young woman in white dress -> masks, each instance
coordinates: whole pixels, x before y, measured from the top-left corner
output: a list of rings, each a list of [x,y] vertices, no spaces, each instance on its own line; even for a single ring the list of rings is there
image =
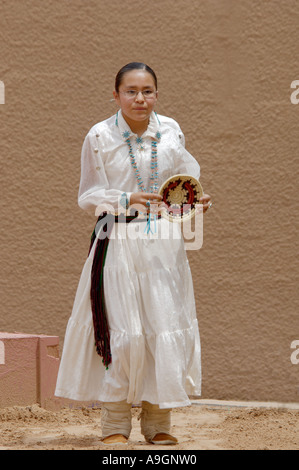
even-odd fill
[[[156,74],[148,65],[133,62],[123,67],[116,76],[114,98],[119,107],[117,114],[93,126],[87,135],[82,148],[79,205],[82,209],[94,212],[99,207],[118,214],[120,207],[136,205],[144,209],[145,218],[127,223],[113,223],[103,263],[103,288],[100,300],[105,305],[99,333],[94,319],[94,305],[91,294],[93,264],[101,230],[95,230],[88,257],[83,268],[72,311],[67,327],[55,395],[81,401],[97,400],[102,402],[102,439],[105,444],[126,443],[131,430],[131,404],[141,405],[141,431],[147,441],[159,444],[177,444],[177,439],[170,434],[171,408],[191,405],[189,396],[201,396],[201,361],[200,340],[191,274],[179,224],[169,222],[166,218],[156,218],[154,225],[147,222],[150,204],[159,204],[162,198],[158,194],[159,187],[169,177],[176,174],[187,174],[199,179],[200,169],[198,162],[185,148],[184,136],[177,122],[170,118],[156,114],[155,107],[158,97]],[[211,204],[209,195],[204,194],[201,201],[204,213]],[[103,341],[103,323],[106,328],[106,339]],[[95,347],[98,338],[103,346]]]

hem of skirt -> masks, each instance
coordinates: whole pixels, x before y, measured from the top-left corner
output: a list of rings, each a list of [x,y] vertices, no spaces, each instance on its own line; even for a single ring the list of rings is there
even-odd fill
[[[98,397],[97,398],[93,396],[94,397],[89,396],[88,398],[86,395],[79,395],[67,392],[61,389],[57,389],[54,394],[54,397],[67,399],[75,401],[86,402],[98,402],[103,403],[103,400]]]
[[[87,402],[96,402],[100,403],[109,402],[109,399],[105,398],[105,399],[98,397],[92,396],[94,397],[86,397],[86,395],[80,395],[74,394],[64,391],[60,389],[57,389],[54,394],[55,397],[69,399],[74,401]],[[182,401],[172,401],[170,402],[152,403],[158,405],[160,409],[164,409],[184,407],[193,405],[189,399]],[[147,401],[151,402],[152,401],[141,398],[140,400],[135,400],[131,405],[136,407],[141,406],[142,401]],[[197,394],[189,396],[193,398],[201,398],[201,394]],[[110,402],[118,401],[122,401],[127,399],[126,397],[116,400],[114,399]]]
[[[195,398],[193,397],[200,398],[202,394],[195,393],[197,394],[187,395],[187,399],[183,401],[173,401],[157,403],[153,403],[150,399],[146,399],[144,398],[137,403],[140,405],[142,401],[147,401],[155,405],[158,405],[160,409],[166,409],[184,407],[193,405],[192,404],[190,400]]]
[[[183,402],[166,402],[160,403],[158,404],[160,409],[169,409],[182,407],[191,406],[191,401],[189,400],[187,400]]]

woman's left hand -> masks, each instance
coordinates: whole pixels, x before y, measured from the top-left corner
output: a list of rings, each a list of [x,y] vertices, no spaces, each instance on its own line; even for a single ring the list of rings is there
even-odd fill
[[[211,206],[213,204],[209,201],[211,201],[211,196],[207,194],[203,194],[203,195],[200,199],[200,203],[203,204],[203,210],[204,214]]]

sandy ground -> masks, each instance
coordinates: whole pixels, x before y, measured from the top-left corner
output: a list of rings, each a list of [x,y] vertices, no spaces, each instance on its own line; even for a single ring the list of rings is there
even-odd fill
[[[139,408],[132,408],[133,428],[128,445],[120,446],[122,450],[155,450],[159,449],[172,450],[299,450],[299,410],[282,408],[269,409],[261,408],[243,408],[217,407],[194,404],[192,406],[173,410],[172,415],[172,432],[179,440],[179,444],[172,446],[154,446],[146,443],[140,433]],[[111,450],[120,448],[105,445],[101,442],[100,419],[102,410],[89,408],[73,409],[68,408],[54,412],[43,409],[36,404],[28,407],[15,407],[0,409],[0,450]]]

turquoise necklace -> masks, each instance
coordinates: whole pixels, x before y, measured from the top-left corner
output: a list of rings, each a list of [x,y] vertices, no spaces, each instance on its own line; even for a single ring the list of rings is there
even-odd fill
[[[151,145],[151,171],[152,171],[150,179],[151,181],[149,192],[153,193],[158,191],[158,172],[157,149],[157,140],[152,140]],[[133,152],[132,145],[129,137],[130,133],[128,131],[123,133],[123,136],[126,140],[129,150],[130,161],[134,171],[138,186],[140,191],[146,192],[143,181],[140,175]],[[151,229],[151,212],[149,211],[147,223],[144,232],[149,233],[149,232],[153,233]],[[154,230],[156,234],[156,214],[154,214]],[[142,144],[142,139],[137,136],[136,143]],[[156,139],[161,138],[160,133],[156,133]],[[150,207],[150,200],[146,204],[149,209]]]
[[[161,138],[161,133],[157,132],[155,135],[155,139],[151,141],[151,168],[150,185],[149,192],[152,193],[158,192],[158,178],[159,174],[158,170],[157,147],[158,142]],[[126,142],[129,150],[130,161],[136,178],[138,187],[140,192],[147,192],[145,187],[139,171],[133,151],[131,140],[130,141],[131,133],[128,131],[124,131],[122,135]],[[151,212],[149,212],[147,224],[145,230],[148,234],[150,230],[153,233],[151,229]],[[144,150],[142,146],[143,142],[142,137],[136,137],[136,145],[141,145],[141,149]],[[156,231],[156,214],[154,214],[154,219],[155,233]],[[118,112],[116,118],[116,124],[118,127]],[[150,203],[148,200],[147,205],[149,209]]]
[[[150,179],[151,183],[150,185],[149,192],[153,193],[158,191],[158,169],[157,150],[157,146],[158,140],[161,136],[158,131],[155,136],[157,140],[152,140],[151,145],[151,174]],[[130,133],[131,132],[127,131],[122,134],[128,146],[130,159],[134,172],[138,187],[140,191],[147,192],[145,187],[139,171],[133,151],[132,145],[130,139]],[[136,142],[138,145],[143,143],[142,137],[137,137]]]
[[[157,148],[157,144],[161,137],[161,133],[157,132],[155,135],[156,139],[151,142],[151,171],[152,171],[150,179],[151,183],[149,190],[149,192],[153,193],[158,191],[158,171]],[[129,150],[130,161],[134,171],[138,186],[140,191],[146,192],[140,173],[138,169],[132,146],[130,139],[131,134],[128,130],[122,133],[122,134],[128,146]],[[136,141],[137,145],[141,145],[141,150],[144,150],[142,146],[143,142],[142,137],[137,136]],[[117,111],[115,123],[118,128],[118,113]]]

